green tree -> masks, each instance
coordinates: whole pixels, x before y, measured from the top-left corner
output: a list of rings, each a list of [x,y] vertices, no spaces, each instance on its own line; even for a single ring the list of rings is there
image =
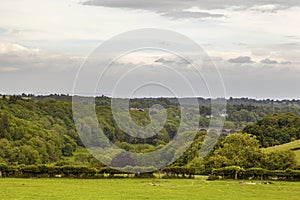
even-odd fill
[[[296,158],[295,153],[289,150],[285,150],[287,151],[274,151],[266,154],[264,162],[264,168],[271,170],[285,170],[289,168],[293,168],[296,167]]]
[[[24,164],[28,165],[39,164],[41,163],[41,160],[38,151],[37,151],[32,147],[28,145],[24,145],[26,146],[21,146],[19,149],[18,156],[18,160],[19,164]]]
[[[256,136],[260,143],[261,147],[268,147],[282,144],[290,142],[293,140],[300,139],[300,118],[294,114],[288,113],[286,114],[277,114],[269,115],[253,124],[246,126],[243,130],[244,133],[248,133]]]
[[[0,155],[4,161],[9,163],[14,160],[13,148],[10,142],[5,138],[1,139],[0,140]]]
[[[237,134],[232,134],[226,137],[221,143],[219,148],[215,150],[213,154],[209,159],[210,164],[214,167],[237,166],[245,168],[258,167],[261,165],[261,161],[263,154],[259,148],[259,143],[256,139],[256,137],[249,134],[235,133]]]

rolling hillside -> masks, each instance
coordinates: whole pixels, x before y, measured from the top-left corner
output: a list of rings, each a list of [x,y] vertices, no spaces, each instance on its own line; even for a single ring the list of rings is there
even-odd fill
[[[264,149],[268,152],[279,150],[279,151],[282,150],[291,150],[295,153],[297,162],[297,165],[300,166],[300,140],[295,140],[295,141],[280,145],[272,147],[271,147]]]

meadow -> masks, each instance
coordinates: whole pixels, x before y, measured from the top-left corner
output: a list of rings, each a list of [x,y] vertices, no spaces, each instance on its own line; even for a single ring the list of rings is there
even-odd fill
[[[270,199],[274,200],[279,199],[289,199],[287,200],[299,199],[300,193],[300,182],[284,182],[274,181],[273,184],[263,185],[265,184],[246,185],[240,184],[240,181],[227,180],[225,181],[208,181],[199,178],[197,179],[66,179],[62,178],[52,179],[38,179],[2,178],[0,181],[0,199],[32,199],[96,199],[178,199],[182,200],[187,199],[205,199],[209,200],[226,199],[234,200],[249,199]]]

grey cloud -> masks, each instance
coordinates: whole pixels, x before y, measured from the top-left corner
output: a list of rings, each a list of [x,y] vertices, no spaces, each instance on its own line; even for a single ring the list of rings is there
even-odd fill
[[[186,1],[178,0],[163,0],[157,1],[141,0],[137,1],[127,0],[88,0],[80,3],[83,5],[96,6],[115,8],[133,9],[151,11],[159,14],[163,16],[172,18],[173,19],[194,18],[194,19],[217,18],[224,17],[224,14],[215,14],[207,12],[194,12],[186,11],[186,9],[197,7],[201,9],[207,10],[232,8],[236,10],[246,10],[248,9],[263,13],[268,12],[274,13],[279,10],[300,6],[300,0],[250,0],[246,1],[238,0],[190,0]]]
[[[241,42],[237,42],[239,43],[233,43],[234,45],[241,46],[248,46],[248,44]]]
[[[158,2],[158,1],[155,2],[147,0],[134,1],[130,0],[91,0],[81,3],[84,5],[101,6],[105,7],[122,8],[138,9],[147,10],[157,11],[160,12],[168,10],[174,10],[179,8],[183,9],[191,7],[192,6],[188,3],[184,1],[174,0],[173,1],[169,0],[162,0]],[[196,1],[189,1],[190,3]]]
[[[240,56],[236,58],[229,59],[228,62],[233,63],[237,63],[241,64],[246,63],[253,63],[253,60],[252,62],[251,57],[247,56]]]
[[[292,64],[292,62],[290,61],[283,61],[279,63],[284,65],[288,64]]]
[[[268,58],[261,60],[261,63],[264,64],[282,64],[283,65],[292,64],[292,62],[290,61],[285,61],[279,62],[275,60],[272,60]]]
[[[269,4],[271,5],[264,5],[251,8],[252,11],[255,11],[263,13],[275,13],[279,10],[281,10],[285,8],[286,7],[283,7],[279,5],[275,5]]]
[[[261,60],[261,63],[264,64],[277,64],[279,63],[275,60],[272,60],[268,58]]]
[[[278,46],[289,47],[289,48],[292,47],[299,47],[300,45],[298,42],[292,42],[288,43],[283,43]]]
[[[163,58],[160,58],[154,61],[154,62],[159,63],[166,65],[174,64],[177,65],[189,65],[190,63],[186,60],[180,58],[176,58],[168,59],[161,57]]]
[[[180,11],[171,11],[173,12],[168,12],[161,15],[163,16],[170,17],[174,19],[187,18],[201,18],[199,19],[206,18],[218,18],[226,16],[222,14],[213,14],[206,12],[196,12]]]
[[[286,38],[291,39],[299,40],[300,38],[299,36],[292,35],[289,35],[285,36]]]
[[[120,8],[139,9],[152,11],[160,13],[164,13],[168,12],[179,11],[193,7],[198,7],[201,9],[222,9],[230,7],[234,7],[238,9],[247,9],[258,6],[265,5],[276,5],[276,10],[289,8],[291,7],[300,6],[299,0],[250,0],[246,1],[238,0],[191,0],[187,1],[177,0],[163,0],[152,2],[154,1],[144,0],[135,1],[129,0],[89,0],[82,3],[84,5],[101,6],[105,7]],[[264,12],[264,10],[261,11]]]
[[[160,58],[156,60],[153,62],[165,64],[171,63],[174,63],[174,61],[167,60],[163,58]]]

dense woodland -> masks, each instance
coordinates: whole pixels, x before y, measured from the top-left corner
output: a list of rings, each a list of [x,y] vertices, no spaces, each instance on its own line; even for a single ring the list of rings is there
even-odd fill
[[[229,98],[227,106],[227,115],[222,134],[212,152],[203,158],[199,158],[199,151],[206,135],[205,128],[209,126],[211,112],[209,99],[198,98],[200,115],[199,122],[199,130],[192,144],[184,154],[170,166],[192,167],[196,169],[197,173],[210,173],[213,169],[234,166],[238,166],[244,169],[257,168],[272,170],[282,170],[299,168],[296,163],[295,156],[292,151],[284,151],[267,153],[261,148],[283,144],[300,139],[300,102],[295,100],[289,101],[283,101],[243,99],[237,99]],[[94,167],[104,166],[100,162],[84,150],[83,145],[76,131],[72,116],[72,97],[68,95],[60,95],[38,96],[24,94],[20,96],[8,96],[2,95],[0,99],[0,163],[11,166],[51,164],[55,166],[72,165]],[[180,121],[181,113],[177,100],[169,98],[156,98],[134,99],[130,101],[130,107],[134,108],[130,112],[132,118],[137,124],[146,125],[150,123],[149,108],[155,104],[160,104],[166,109],[167,119],[161,131],[152,137],[143,139],[130,136],[125,133],[117,126],[114,120],[110,106],[110,98],[103,96],[96,98],[96,108],[98,121],[106,136],[115,144],[123,149],[133,152],[151,152],[164,146],[176,135]],[[176,147],[171,153],[176,154]],[[188,120],[185,125],[189,126]]]

